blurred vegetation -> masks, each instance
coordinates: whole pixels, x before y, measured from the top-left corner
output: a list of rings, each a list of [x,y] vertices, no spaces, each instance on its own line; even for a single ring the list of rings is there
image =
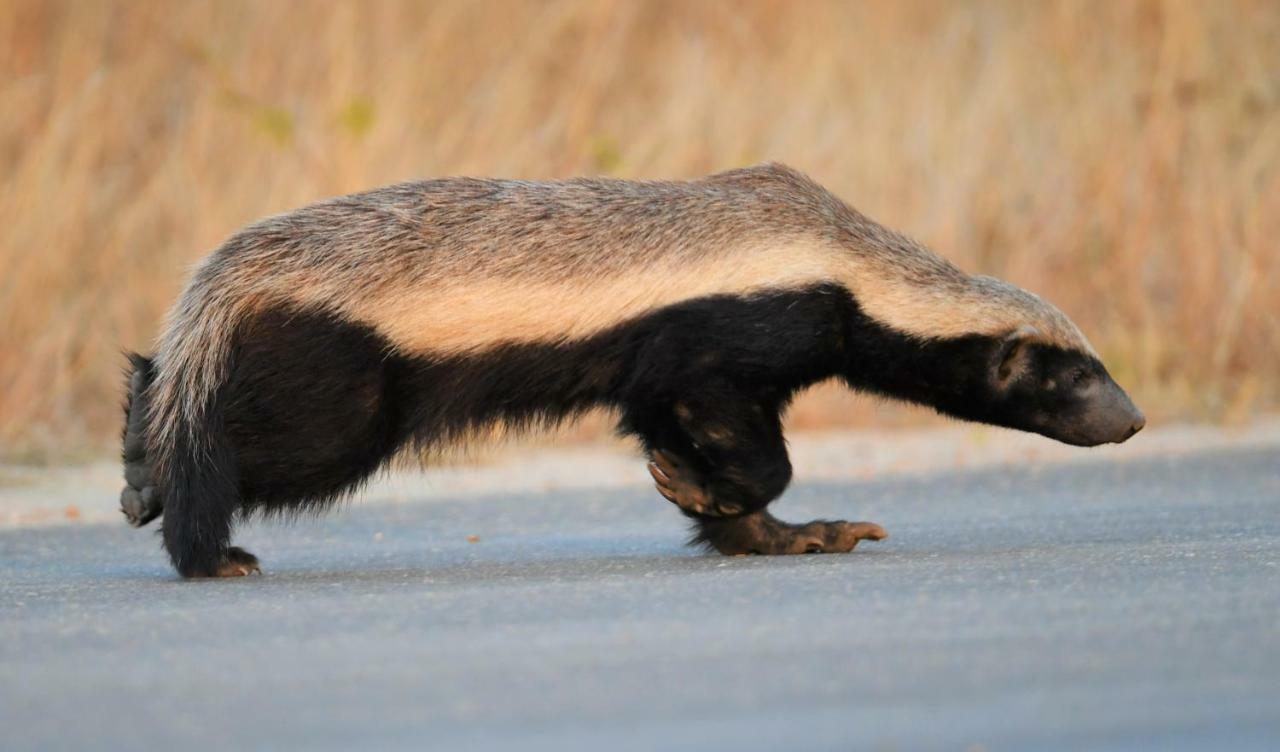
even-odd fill
[[[325,197],[416,177],[461,174],[541,178],[600,172],[625,177],[688,177],[772,158],[800,167],[872,216],[919,238],[970,270],[1002,276],[1050,297],[1077,320],[1152,416],[1231,420],[1277,405],[1280,347],[1280,5],[1272,0],[1149,2],[665,2],[558,0],[539,2],[65,2],[0,0],[0,455],[14,458],[64,457],[115,449],[123,349],[147,349],[190,264],[247,221]],[[860,422],[880,408],[821,389],[798,404],[792,420],[802,426]]]

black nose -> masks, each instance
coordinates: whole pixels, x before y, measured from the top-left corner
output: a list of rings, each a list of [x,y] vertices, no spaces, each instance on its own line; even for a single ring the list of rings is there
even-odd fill
[[[1139,413],[1124,437],[1121,441],[1124,441],[1130,438],[1144,428],[1146,422],[1145,420],[1145,416]]]

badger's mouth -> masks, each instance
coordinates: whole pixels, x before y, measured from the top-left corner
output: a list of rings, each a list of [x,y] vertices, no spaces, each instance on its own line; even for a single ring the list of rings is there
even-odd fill
[[[1041,431],[1043,435],[1069,445],[1084,447],[1092,447],[1110,443],[1115,444],[1123,443],[1141,430],[1145,423],[1142,419],[1119,432],[1102,434],[1083,431],[1079,432],[1072,431],[1054,432],[1049,430]]]

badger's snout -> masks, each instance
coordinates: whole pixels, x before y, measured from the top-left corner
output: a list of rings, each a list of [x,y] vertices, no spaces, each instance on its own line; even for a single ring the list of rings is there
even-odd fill
[[[1145,416],[1135,408],[1135,413],[1132,419],[1131,425],[1123,437],[1114,443],[1122,443],[1143,429],[1146,423]]]
[[[1108,443],[1122,443],[1138,433],[1146,424],[1145,416],[1134,404],[1126,392],[1108,376],[1097,386],[1097,390],[1090,400],[1080,424],[1082,429],[1078,442],[1090,446]]]

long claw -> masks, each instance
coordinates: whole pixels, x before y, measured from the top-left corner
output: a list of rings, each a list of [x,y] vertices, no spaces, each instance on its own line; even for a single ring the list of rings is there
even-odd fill
[[[654,450],[652,457],[654,464],[668,476],[673,476],[678,474],[680,465],[671,455],[662,450]]]
[[[719,516],[723,512],[710,503],[706,490],[688,477],[688,473],[681,471],[682,463],[671,454],[662,450],[655,450],[647,467],[661,495],[688,513],[706,516]]]
[[[859,539],[866,539],[878,541],[887,539],[889,536],[888,532],[881,526],[875,523],[869,522],[851,522],[853,534]]]

